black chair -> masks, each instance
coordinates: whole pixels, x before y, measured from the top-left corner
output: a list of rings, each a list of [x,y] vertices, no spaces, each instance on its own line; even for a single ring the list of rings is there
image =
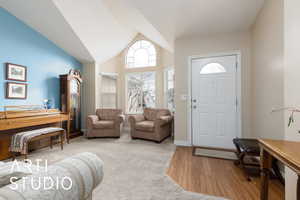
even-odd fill
[[[255,168],[259,172],[260,165],[259,160],[255,157],[259,157],[260,155],[260,151],[259,144],[257,139],[246,139],[236,138],[232,140],[234,141],[233,142],[236,147],[237,151],[236,152],[238,160],[236,161],[235,162],[236,165],[240,165],[242,168],[248,181],[251,181],[250,176],[250,175],[247,170],[248,167]],[[246,157],[248,158],[246,161]]]
[[[256,158],[260,156],[260,152],[259,141],[256,139],[239,138],[235,138],[234,140],[233,138],[233,142],[236,147],[237,151],[236,152],[238,159],[235,163],[236,165],[240,165],[242,168],[248,181],[251,181],[250,174],[248,168],[254,168],[258,173],[255,174],[260,174],[260,160]],[[272,165],[273,173],[273,177],[278,178],[280,182],[284,184],[284,179],[281,174],[278,165],[278,161],[274,158]]]

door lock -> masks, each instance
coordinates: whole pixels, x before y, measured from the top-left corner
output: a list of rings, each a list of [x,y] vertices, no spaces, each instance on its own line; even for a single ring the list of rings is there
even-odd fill
[[[193,108],[196,109],[198,107],[194,105]]]
[[[195,103],[196,103],[196,99],[191,100]]]

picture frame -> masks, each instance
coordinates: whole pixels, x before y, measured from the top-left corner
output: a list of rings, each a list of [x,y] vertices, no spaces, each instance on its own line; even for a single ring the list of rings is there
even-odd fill
[[[25,83],[8,82],[7,82],[6,85],[6,98],[9,99],[27,99],[27,84]]]
[[[9,63],[6,63],[6,80],[19,81],[26,82],[27,80],[27,67],[25,66]]]

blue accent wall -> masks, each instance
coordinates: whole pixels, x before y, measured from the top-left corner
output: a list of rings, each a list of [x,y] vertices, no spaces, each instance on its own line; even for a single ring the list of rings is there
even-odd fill
[[[68,73],[70,69],[81,69],[83,65],[73,57],[69,55],[63,50],[50,41],[42,35],[31,28],[2,8],[0,6],[0,110],[3,110],[3,106],[8,105],[42,105],[44,99],[51,99],[54,107],[58,109],[60,104],[59,93],[59,75]],[[28,92],[26,100],[13,100],[5,98],[5,86],[7,81],[5,79],[5,62],[27,66],[27,74]]]

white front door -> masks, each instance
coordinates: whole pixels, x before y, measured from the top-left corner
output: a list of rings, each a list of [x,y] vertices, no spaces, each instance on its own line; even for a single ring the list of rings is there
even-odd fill
[[[192,62],[192,135],[193,146],[198,146],[230,149],[234,148],[232,139],[236,137],[238,132],[237,127],[237,56],[234,55],[230,56],[217,57],[193,59]]]

